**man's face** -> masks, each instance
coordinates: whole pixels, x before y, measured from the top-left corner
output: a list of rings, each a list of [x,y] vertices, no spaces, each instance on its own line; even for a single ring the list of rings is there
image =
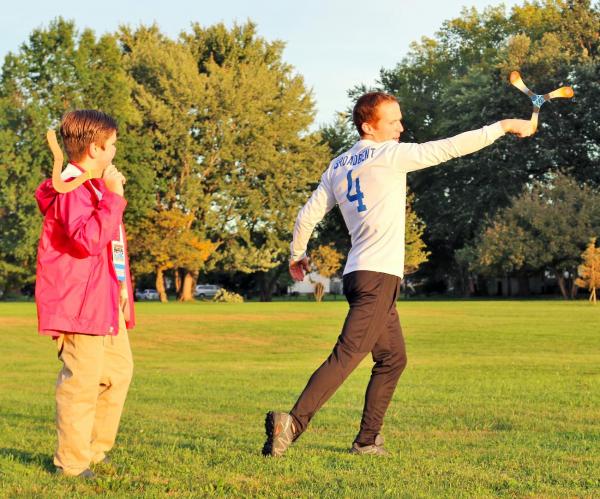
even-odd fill
[[[399,103],[391,101],[384,101],[378,105],[376,109],[378,118],[376,122],[371,124],[368,123],[363,125],[363,130],[367,127],[366,133],[364,138],[368,138],[376,142],[382,142],[390,140],[399,141],[400,136],[404,129],[401,122],[402,116]]]
[[[112,131],[114,132],[108,137],[103,145],[97,148],[97,152],[98,166],[104,169],[110,165],[113,161],[114,157],[116,153],[116,146],[117,136],[116,131]]]

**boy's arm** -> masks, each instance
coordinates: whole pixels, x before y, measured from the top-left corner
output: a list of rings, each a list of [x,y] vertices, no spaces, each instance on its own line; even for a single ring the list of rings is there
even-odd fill
[[[68,193],[59,195],[58,210],[58,216],[69,238],[89,255],[99,255],[118,232],[118,227],[121,222],[124,210],[127,203],[123,197],[108,190],[104,192],[102,198],[95,208],[92,198],[93,194],[83,186]]]
[[[506,119],[476,130],[465,132],[450,138],[418,144],[414,143],[400,143],[394,150],[394,162],[403,170],[408,172],[436,165],[454,158],[470,154],[490,145],[506,133],[512,133],[522,137],[530,136],[530,122],[526,120],[518,120]]]

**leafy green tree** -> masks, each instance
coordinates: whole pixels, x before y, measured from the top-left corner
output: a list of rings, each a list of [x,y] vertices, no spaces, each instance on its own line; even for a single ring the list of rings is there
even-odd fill
[[[100,108],[116,117],[126,131],[128,123],[137,119],[130,97],[130,80],[120,64],[121,53],[115,37],[108,35],[96,39],[92,31],[77,32],[73,23],[59,18],[45,28],[36,29],[16,53],[10,53],[5,57],[0,80],[0,204],[0,230],[2,234],[0,245],[0,259],[6,268],[14,269],[7,276],[4,286],[14,289],[34,280],[37,244],[41,220],[33,195],[34,190],[42,179],[50,175],[52,160],[45,139],[46,130],[57,125],[60,118],[65,111],[75,108]],[[130,177],[135,177],[135,166],[119,155],[125,173]],[[134,216],[138,205],[133,198],[128,211]]]
[[[575,279],[582,251],[586,248],[590,237],[600,235],[600,193],[586,185],[582,185],[572,178],[560,173],[533,184],[511,202],[510,206],[499,211],[479,236],[476,242],[472,266],[473,270],[492,276],[541,274],[544,270],[550,270],[556,275],[563,298],[573,298],[576,292]]]
[[[314,102],[301,77],[293,72],[293,68],[282,60],[283,42],[268,42],[257,35],[255,25],[249,22],[229,29],[220,24],[206,28],[194,24],[191,32],[181,37],[195,55],[200,73],[206,76],[205,90],[199,107],[193,135],[200,152],[194,171],[202,181],[200,186],[205,202],[196,211],[196,222],[211,240],[220,241],[219,259],[213,262],[217,270],[240,270],[247,273],[256,273],[256,280],[260,283],[262,299],[269,299],[274,285],[286,269],[291,233],[298,208],[308,196],[310,183],[318,179],[328,160],[326,149],[320,142],[319,135],[308,130],[314,116]]]
[[[530,117],[531,105],[525,97],[508,84],[508,74],[513,70],[520,70],[528,86],[541,94],[567,82],[575,87],[576,97],[571,101],[556,101],[543,107],[539,132],[532,139],[521,141],[508,137],[478,153],[435,168],[428,169],[409,175],[409,183],[415,195],[415,208],[426,224],[425,240],[432,254],[425,268],[432,279],[453,280],[447,269],[457,269],[456,250],[468,246],[480,231],[486,219],[508,204],[532,180],[542,180],[546,173],[560,168],[579,180],[595,185],[600,183],[599,155],[597,149],[600,120],[598,76],[600,71],[598,27],[600,23],[600,8],[586,0],[551,0],[543,2],[527,2],[507,12],[503,6],[486,8],[483,12],[466,8],[459,17],[445,22],[435,36],[413,44],[409,53],[395,68],[382,70],[378,87],[399,97],[405,118],[403,140],[422,142],[448,136],[510,116]],[[362,86],[353,89],[353,96],[366,89]]]

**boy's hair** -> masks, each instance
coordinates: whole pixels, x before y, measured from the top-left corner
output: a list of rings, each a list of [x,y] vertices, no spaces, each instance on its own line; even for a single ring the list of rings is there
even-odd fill
[[[362,129],[362,124],[365,123],[372,123],[371,124],[377,120],[377,107],[383,102],[398,102],[397,98],[390,94],[382,92],[371,92],[363,95],[358,99],[353,109],[353,122],[361,138],[365,133]]]
[[[111,135],[119,129],[116,120],[103,112],[96,110],[77,110],[68,112],[63,116],[60,128],[60,132],[69,161],[80,161],[85,157],[86,149],[90,144],[95,143],[102,146]]]

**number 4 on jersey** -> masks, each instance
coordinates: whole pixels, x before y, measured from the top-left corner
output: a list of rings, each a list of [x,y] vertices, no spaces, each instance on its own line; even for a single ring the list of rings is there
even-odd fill
[[[363,203],[364,193],[360,189],[360,181],[357,176],[355,184],[356,186],[356,193],[351,195],[351,191],[353,187],[352,171],[348,171],[347,175],[348,187],[347,193],[346,198],[347,196],[348,201],[353,202],[358,201],[357,211],[362,212],[367,210],[367,206]]]

